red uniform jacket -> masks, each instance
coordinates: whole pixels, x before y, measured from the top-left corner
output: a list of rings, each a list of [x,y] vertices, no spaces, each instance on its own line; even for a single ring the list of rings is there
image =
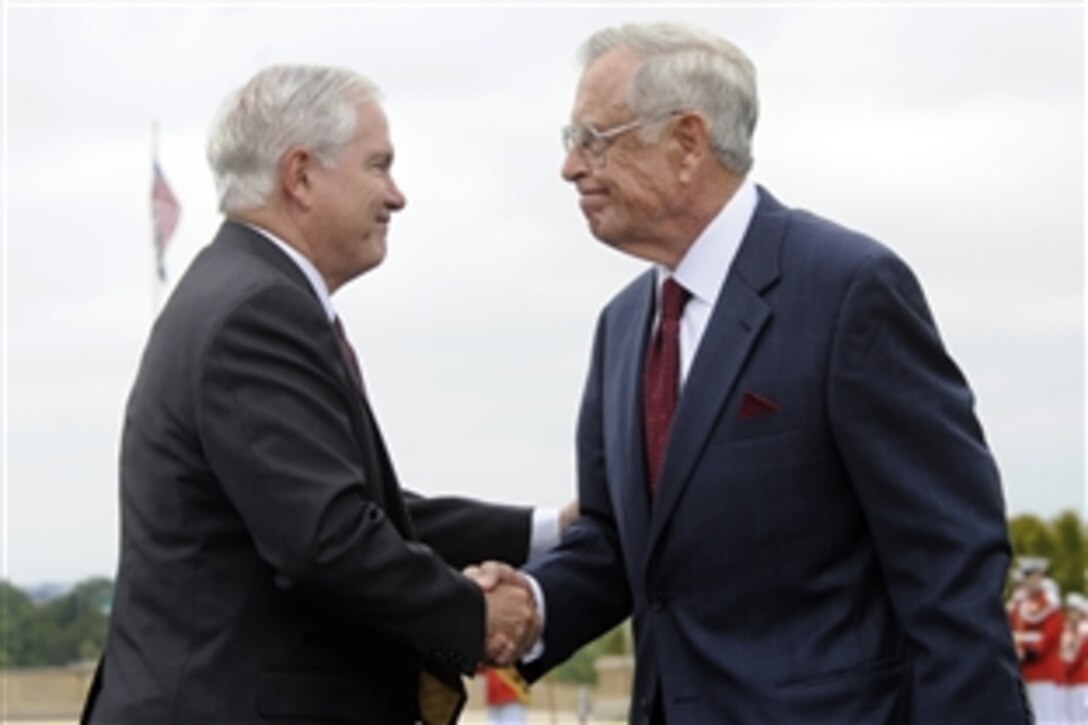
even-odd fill
[[[1060,648],[1064,619],[1057,596],[1045,589],[1036,592],[1020,595],[1010,608],[1011,624],[1020,659],[1021,672],[1025,683],[1046,681],[1059,683],[1066,681],[1065,666],[1061,659]]]
[[[1088,622],[1081,622],[1077,632],[1072,634],[1074,639],[1070,648],[1071,656],[1066,663],[1066,680],[1068,684],[1073,686],[1088,685]]]

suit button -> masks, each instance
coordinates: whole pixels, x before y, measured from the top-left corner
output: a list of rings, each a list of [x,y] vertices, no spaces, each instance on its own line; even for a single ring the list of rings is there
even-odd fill
[[[659,594],[652,597],[650,603],[651,609],[655,612],[661,612],[665,610],[667,605],[667,598],[663,595]]]
[[[648,698],[642,697],[639,702],[639,706],[642,713],[648,716],[650,715],[652,710],[650,702]]]

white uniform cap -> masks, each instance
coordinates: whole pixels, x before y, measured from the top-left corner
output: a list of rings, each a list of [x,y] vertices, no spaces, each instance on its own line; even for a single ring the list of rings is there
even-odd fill
[[[1066,595],[1066,606],[1072,608],[1076,609],[1084,613],[1088,613],[1088,598],[1081,594],[1076,592],[1071,592]]]
[[[1049,567],[1049,561],[1046,557],[1030,556],[1022,556],[1017,558],[1017,569],[1024,575],[1039,572],[1046,572]]]

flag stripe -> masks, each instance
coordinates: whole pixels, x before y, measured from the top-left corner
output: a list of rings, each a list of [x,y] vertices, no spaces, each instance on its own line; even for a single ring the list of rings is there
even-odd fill
[[[165,178],[157,161],[153,165],[153,181],[151,193],[151,208],[154,232],[154,242],[159,256],[164,252],[176,228],[180,215],[180,205]]]

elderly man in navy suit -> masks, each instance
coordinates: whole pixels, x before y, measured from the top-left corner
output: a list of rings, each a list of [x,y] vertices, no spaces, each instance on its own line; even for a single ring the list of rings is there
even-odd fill
[[[610,28],[593,35],[583,47],[584,68],[565,140],[564,178],[574,185],[592,234],[611,247],[654,263],[607,304],[599,319],[577,432],[580,517],[553,553],[527,567],[546,608],[542,652],[524,667],[532,678],[568,657],[577,647],[632,615],[637,652],[630,722],[705,725],[709,723],[1023,723],[1030,719],[1000,598],[1010,555],[999,476],[973,411],[973,394],[942,343],[916,277],[893,252],[870,238],[780,202],[748,178],[757,107],[754,66],[742,52],[721,38],[669,24]],[[486,565],[476,576],[515,578],[512,571]]]

